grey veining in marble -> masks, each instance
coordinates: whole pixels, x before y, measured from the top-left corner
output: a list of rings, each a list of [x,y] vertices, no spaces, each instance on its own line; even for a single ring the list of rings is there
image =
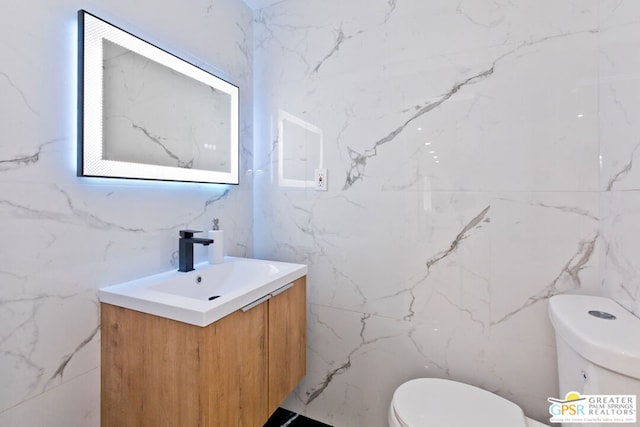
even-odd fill
[[[245,171],[252,169],[252,66],[253,36],[251,11],[241,0],[220,0],[188,5],[169,2],[159,9],[149,2],[97,5],[96,14],[133,29],[206,69],[217,69],[245,88],[240,94],[241,120],[239,134],[244,155],[240,158],[241,183],[237,186],[90,179],[76,177],[77,4],[64,0],[54,4],[38,0],[29,4],[1,4],[3,45],[0,49],[0,114],[3,118],[3,137],[0,141],[0,227],[3,237],[0,244],[0,425],[99,426],[100,347],[98,289],[107,285],[174,269],[179,228],[208,229],[213,217],[219,217],[225,231],[225,246],[230,255],[247,256],[252,250],[252,183]],[[141,132],[161,142],[168,132],[157,133],[145,123],[129,122],[138,126]],[[194,253],[198,260],[207,259],[205,250]]]
[[[633,166],[633,161],[637,150],[640,144],[637,144],[633,149],[630,154],[628,163],[627,163],[609,179],[606,188],[607,191],[611,191],[616,183],[617,182],[624,179],[632,170]]]
[[[549,299],[554,295],[563,293],[579,291],[582,287],[580,276],[581,270],[590,262],[599,236],[597,232],[594,237],[589,240],[579,242],[578,251],[569,259],[560,272],[541,292],[526,299],[526,301],[519,307],[493,322],[492,325],[497,325],[507,320],[521,311],[532,305]],[[568,289],[559,289],[559,282],[565,277],[571,285]]]
[[[332,425],[386,426],[386,413],[393,390],[405,380],[422,376],[443,377],[478,385],[519,404],[529,416],[548,420],[546,397],[556,395],[554,335],[546,316],[548,297],[559,292],[606,293],[635,313],[640,313],[640,270],[637,233],[640,210],[640,170],[635,165],[640,124],[633,120],[640,110],[636,44],[640,41],[640,5],[629,0],[432,2],[281,0],[253,12],[239,0],[221,0],[186,4],[170,1],[150,17],[150,2],[97,5],[113,20],[128,23],[191,60],[231,74],[241,87],[241,185],[237,187],[179,186],[155,183],[109,184],[74,177],[74,22],[77,4],[37,2],[2,4],[0,92],[4,134],[0,144],[0,223],[2,227],[0,321],[0,425],[43,424],[54,426],[99,426],[99,341],[95,291],[100,287],[175,267],[176,231],[186,226],[205,229],[213,216],[222,218],[229,253],[308,263],[308,373],[284,407]],[[282,136],[276,132],[280,109],[322,129],[324,165],[329,173],[328,192],[278,186],[277,169]],[[299,155],[296,172],[312,175],[314,166]],[[165,135],[135,122],[160,143]]]
[[[34,149],[35,152],[32,154],[23,155],[19,155],[9,159],[0,159],[0,172],[15,168],[27,166],[32,165],[38,162],[43,151],[47,146],[64,141],[60,139],[53,139],[53,140],[44,142]]]
[[[528,415],[543,421],[548,418],[546,396],[556,391],[554,334],[547,321],[546,304],[551,294],[571,292],[592,293],[600,292],[601,232],[598,112],[598,45],[604,34],[599,21],[599,2],[482,2],[373,2],[298,2],[285,0],[256,12],[254,61],[262,72],[257,76],[255,157],[262,174],[256,174],[256,255],[309,263],[308,375],[284,407],[330,424],[384,426],[393,389],[406,380],[422,376],[445,377],[481,386],[519,404]],[[324,166],[329,172],[328,193],[282,187],[274,179],[280,147],[275,121],[280,108],[322,129],[324,141]],[[313,171],[313,165],[301,158],[297,167]],[[630,162],[628,158],[606,177],[612,177]]]
[[[2,76],[6,82],[6,83],[10,85],[12,89],[16,91],[19,95],[22,100],[23,104],[36,116],[40,116],[40,114],[35,110],[27,99],[24,93],[14,82],[11,78],[6,72],[0,71],[0,76]]]

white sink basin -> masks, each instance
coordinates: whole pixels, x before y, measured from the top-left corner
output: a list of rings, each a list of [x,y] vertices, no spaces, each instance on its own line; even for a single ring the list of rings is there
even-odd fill
[[[255,301],[267,296],[307,273],[307,265],[243,258],[225,257],[225,263],[212,265],[205,262],[196,264],[193,271],[187,272],[171,271],[99,289],[99,297],[101,302],[118,306],[199,326],[206,326],[227,315]]]

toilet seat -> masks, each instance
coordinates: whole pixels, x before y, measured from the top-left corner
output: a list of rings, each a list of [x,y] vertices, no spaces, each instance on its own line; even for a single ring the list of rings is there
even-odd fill
[[[465,427],[477,425],[479,420],[489,421],[492,427],[527,427],[527,421],[520,407],[501,397],[477,387],[449,380],[430,378],[421,378],[409,381],[403,384],[395,391],[391,405],[391,409],[397,421],[405,427],[443,426],[454,427]]]

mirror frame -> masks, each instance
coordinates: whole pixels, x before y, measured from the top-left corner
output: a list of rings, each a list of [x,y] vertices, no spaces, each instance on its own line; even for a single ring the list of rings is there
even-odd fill
[[[78,10],[78,139],[77,176],[92,177],[117,178],[231,184],[239,184],[239,91],[238,87],[162,49],[83,10]],[[230,172],[146,164],[103,159],[103,43],[105,39],[110,41],[184,75],[230,95],[231,102],[230,145]]]

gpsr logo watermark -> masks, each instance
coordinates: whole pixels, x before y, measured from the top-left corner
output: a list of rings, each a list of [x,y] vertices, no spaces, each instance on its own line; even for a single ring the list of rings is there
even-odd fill
[[[636,395],[581,395],[577,392],[572,391],[567,393],[564,400],[549,397],[547,400],[551,403],[549,410],[551,417],[549,422],[586,423],[636,423]]]

